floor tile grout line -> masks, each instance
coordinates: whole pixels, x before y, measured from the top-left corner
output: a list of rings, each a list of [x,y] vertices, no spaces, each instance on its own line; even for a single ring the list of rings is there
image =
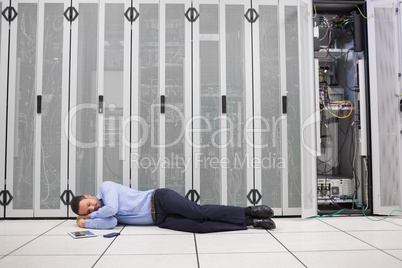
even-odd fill
[[[335,249],[315,250],[295,250],[291,252],[304,253],[319,253],[345,251],[355,252],[368,251],[376,251],[378,250],[374,248],[372,249],[346,249],[348,250],[342,249]],[[274,254],[279,253],[277,254],[283,253],[287,253],[289,250],[285,251],[271,251],[251,252],[235,252],[231,251],[225,252],[214,252],[200,253],[200,255],[214,255],[229,254],[227,255],[234,254],[260,254],[260,253],[264,254],[268,253],[269,254]],[[400,249],[387,249],[390,250],[402,250]],[[159,254],[157,255],[161,255],[163,254]]]
[[[108,253],[108,256],[168,256],[187,255],[194,255],[194,253],[193,252],[189,253],[185,252],[173,252],[169,253]],[[93,254],[73,254],[69,255],[63,254],[64,255],[56,254],[52,254],[55,256],[80,256],[99,256],[99,254],[95,254],[91,253]],[[51,256],[48,254],[44,254],[40,256]],[[30,255],[18,255],[21,256],[32,256]]]
[[[179,235],[173,234],[128,234],[126,233],[123,235],[128,236],[158,236],[156,237],[165,236],[190,236],[187,234],[177,234]]]
[[[120,235],[116,236],[115,236],[111,242],[104,251],[95,262],[92,266],[92,268],[95,267],[95,266],[104,255],[106,252],[111,246],[119,236]],[[126,226],[125,224],[122,229],[120,229],[119,233],[121,233],[124,229]]]
[[[197,234],[193,233],[194,237],[195,248],[197,261],[198,268],[200,268],[200,264],[199,259],[198,249],[196,235]]]
[[[390,221],[387,219],[385,220],[383,221],[385,221],[392,224],[402,227],[402,224],[400,224]]]
[[[41,234],[40,234],[34,238],[27,242],[17,248],[13,250],[7,254],[1,257],[0,256],[0,260],[6,257],[23,247],[37,239],[45,234],[50,231],[54,229],[67,221],[68,220],[65,220],[61,222],[48,230]]]
[[[377,247],[365,241],[360,239],[361,238],[356,237],[350,233],[346,232],[345,233],[353,237],[354,238],[359,240],[372,246],[378,250],[396,259],[400,261],[402,261],[402,259],[399,258],[389,253],[384,250]]]
[[[402,261],[402,259],[400,259],[397,257],[389,253],[384,250],[377,247],[355,236],[351,234],[351,233],[341,229],[326,222],[319,219],[322,222],[329,225],[338,230],[360,241],[388,255],[400,261]],[[384,231],[382,230],[381,230],[379,231]]]
[[[334,252],[342,252],[346,251],[351,252],[371,251],[377,251],[380,249],[374,248],[370,249],[333,249],[315,250],[294,250],[294,252],[303,253],[317,253]],[[400,249],[386,249],[389,250],[402,250]]]
[[[267,230],[266,229],[267,233],[268,233],[279,243],[295,258],[296,259],[305,267],[307,267],[295,254],[291,251],[280,241],[278,241],[280,240],[271,233],[273,232],[270,232]]]
[[[390,223],[397,226],[402,227],[402,224],[397,223],[389,220],[391,219],[389,218],[381,220],[388,223]],[[380,222],[381,216],[375,215],[377,216],[372,216],[370,217],[378,219],[376,220],[370,220],[370,218],[366,217],[368,216],[362,218],[369,220],[368,221]],[[331,226],[331,227],[335,227],[333,225],[329,224],[327,222],[320,220],[326,218],[329,218],[327,217],[323,217],[319,218],[317,217],[316,219]],[[397,231],[395,230],[382,230],[385,231]],[[381,231],[380,229],[379,231]]]

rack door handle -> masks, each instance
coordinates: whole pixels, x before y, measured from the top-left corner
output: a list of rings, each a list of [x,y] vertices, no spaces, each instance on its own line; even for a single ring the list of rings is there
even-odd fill
[[[40,114],[41,114],[42,102],[42,97],[41,95],[37,95],[37,113]]]
[[[287,96],[282,96],[282,113],[285,114],[287,113]]]
[[[165,95],[161,95],[161,113],[164,114],[165,112]]]
[[[99,95],[99,113],[103,113],[104,105],[104,99],[103,95]]]

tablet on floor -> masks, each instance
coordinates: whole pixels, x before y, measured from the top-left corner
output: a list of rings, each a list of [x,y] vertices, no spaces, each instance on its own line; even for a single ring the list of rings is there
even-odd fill
[[[98,235],[96,234],[91,231],[86,230],[84,231],[78,231],[72,232],[68,232],[68,234],[72,236],[72,237],[77,239],[78,238],[97,237],[96,236]]]

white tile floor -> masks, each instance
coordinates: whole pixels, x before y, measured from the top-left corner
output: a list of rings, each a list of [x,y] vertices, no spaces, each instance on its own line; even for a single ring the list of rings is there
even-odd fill
[[[114,231],[121,231],[121,235],[114,238],[104,238],[102,235],[113,231],[107,230],[95,230],[99,237],[74,240],[66,232],[78,230],[74,220],[0,220],[0,267],[170,267],[220,267],[329,267],[402,267],[402,216],[393,216],[383,221],[371,221],[363,217],[339,216],[304,220],[297,218],[274,218],[278,229],[271,231],[252,229],[246,231],[205,234],[184,233],[147,226],[119,226]]]

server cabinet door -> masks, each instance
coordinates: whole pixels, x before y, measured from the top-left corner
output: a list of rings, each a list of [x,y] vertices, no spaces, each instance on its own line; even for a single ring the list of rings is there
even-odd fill
[[[283,26],[281,30],[281,39],[282,55],[281,59],[282,67],[282,97],[282,112],[286,115],[286,119],[281,121],[286,139],[282,149],[286,159],[286,165],[283,170],[283,215],[300,215],[301,199],[301,149],[300,145],[301,131],[301,120],[300,116],[301,108],[300,98],[301,86],[301,80],[299,68],[302,68],[299,57],[300,49],[299,44],[301,36],[299,33],[298,18],[300,15],[298,11],[297,1],[293,0],[280,1],[281,25]]]
[[[7,80],[8,72],[7,70],[8,64],[6,59],[8,58],[8,24],[3,15],[0,18],[0,81],[2,81],[0,84],[0,122],[4,122],[3,126],[0,130],[0,164],[0,184],[0,201],[3,202],[3,195],[7,193],[1,191],[4,191],[5,181],[5,170],[6,148],[6,140],[7,120],[6,116],[7,112],[6,108],[7,106],[8,93],[7,88]],[[0,0],[0,14],[8,6],[8,2],[6,1]],[[0,217],[4,217],[4,208],[5,204],[0,205]]]
[[[160,1],[160,29],[164,29],[159,32],[161,46],[160,47],[160,95],[163,101],[160,107],[156,112],[159,113],[160,119],[159,145],[160,151],[160,155],[158,159],[158,167],[160,174],[160,187],[165,187],[174,190],[180,194],[185,196],[192,187],[191,142],[186,139],[188,132],[188,127],[187,122],[191,121],[191,105],[192,101],[191,80],[191,41],[191,24],[187,21],[185,14],[192,3],[186,0],[176,1],[168,0],[166,1]]]
[[[247,206],[247,194],[253,187],[253,169],[249,166],[252,155],[252,147],[253,137],[248,130],[252,129],[250,122],[252,105],[251,60],[251,26],[244,17],[249,7],[249,1],[194,1],[193,6],[199,13],[199,17],[193,24],[194,45],[193,49],[194,103],[193,111],[194,163],[194,189],[200,194],[200,203],[204,204],[209,203]],[[252,141],[248,142],[247,138]]]
[[[97,173],[97,163],[99,139],[98,134],[102,132],[98,130],[99,124],[98,120],[99,104],[97,77],[99,71],[98,66],[98,48],[99,38],[98,34],[99,24],[99,5],[97,0],[83,0],[81,1],[73,1],[73,18],[75,17],[71,24],[71,64],[70,85],[69,92],[70,92],[68,128],[69,150],[69,186],[74,195],[79,195],[86,194],[95,195],[98,191],[97,178],[100,174]]]
[[[219,6],[218,1],[193,1],[193,21],[189,15],[188,22],[192,27],[194,40],[193,45],[193,116],[192,120],[193,126],[193,157],[194,165],[193,190],[198,193],[194,201],[198,201],[202,204],[220,204],[222,197],[222,180],[221,167],[218,165],[214,166],[213,160],[221,159],[221,151],[219,147],[221,138],[219,132],[222,126],[219,118],[222,114],[221,109],[222,95],[220,73],[220,26]]]
[[[300,6],[304,4],[294,0],[279,1],[253,1],[253,7],[258,18],[253,25],[253,52],[254,74],[253,81],[254,87],[255,157],[258,161],[255,167],[256,172],[255,179],[256,187],[262,191],[262,203],[268,204],[273,207],[277,215],[301,215],[302,155],[304,149],[301,145],[302,135],[302,112],[305,108],[301,96],[301,92],[306,89],[306,98],[313,97],[307,85],[313,80],[303,80],[302,76],[312,76],[308,73],[313,71],[312,60],[308,60],[309,50],[307,34],[305,30],[310,24],[300,20],[302,16],[310,17]],[[307,55],[305,61],[302,61],[302,55]],[[299,62],[306,62],[303,66]]]
[[[317,98],[315,97],[314,82],[314,72],[313,35],[312,0],[298,0],[298,16],[297,20],[298,24],[298,66],[296,70],[299,76],[299,89],[290,94],[288,106],[292,106],[292,99],[299,104],[299,111],[296,110],[294,114],[294,121],[289,118],[288,127],[288,133],[299,130],[299,135],[292,144],[295,152],[294,156],[290,158],[289,166],[295,164],[295,168],[289,176],[289,207],[301,207],[301,213],[303,218],[317,215],[317,171],[316,160],[317,154],[316,117],[315,110]],[[292,136],[288,135],[288,142],[292,141]],[[297,176],[300,176],[301,184],[297,180]],[[291,76],[291,71],[286,75]],[[293,43],[292,38],[288,42]],[[293,125],[298,125],[295,129]]]
[[[160,158],[160,152],[157,145],[160,144],[160,88],[160,77],[159,73],[160,63],[160,24],[159,1],[147,0],[134,2],[134,13],[138,14],[138,18],[133,22],[132,27],[133,34],[132,43],[132,81],[131,127],[131,187],[140,190],[146,190],[160,187],[160,171],[158,167],[158,161]]]
[[[371,94],[370,101],[371,108],[372,150],[373,205],[373,212],[376,214],[388,214],[395,209],[401,209],[402,203],[401,187],[402,183],[401,169],[402,151],[401,133],[402,128],[401,97],[400,56],[401,58],[400,21],[400,5],[399,1],[394,1],[387,0],[383,1],[367,1],[368,13],[372,18],[368,19],[370,74],[370,90]]]
[[[286,67],[285,46],[283,28],[279,25],[286,25],[284,17],[278,6],[278,1],[273,0],[271,1],[253,1],[253,7],[255,11],[259,16],[253,25],[253,51],[254,75],[253,79],[254,83],[254,105],[255,149],[255,158],[259,160],[259,164],[255,168],[255,180],[256,188],[261,190],[261,202],[268,205],[274,209],[276,215],[282,215],[282,206],[283,192],[283,182],[286,178],[287,172],[287,163],[286,154],[282,151],[287,149],[286,136],[286,125],[287,119],[282,110],[282,96],[286,96]],[[284,7],[280,6],[282,12]]]
[[[36,142],[34,158],[35,162],[35,175],[34,179],[35,195],[35,202],[34,217],[62,217],[67,215],[67,207],[60,198],[63,192],[67,187],[67,150],[68,142],[65,133],[66,128],[64,124],[68,109],[68,88],[69,22],[62,16],[70,2],[65,0],[56,1],[41,1],[38,6],[37,35],[36,50],[37,54],[36,85],[37,92],[35,116],[36,124],[35,138]]]
[[[221,70],[223,71],[221,77],[222,91],[222,95],[226,97],[226,120],[223,121],[225,130],[221,133],[222,141],[226,154],[227,164],[221,160],[221,166],[226,169],[222,179],[223,186],[222,196],[227,196],[224,200],[228,205],[245,206],[252,204],[254,195],[249,193],[257,188],[254,179],[254,167],[253,162],[254,156],[253,145],[254,147],[253,122],[253,98],[254,90],[252,82],[252,48],[251,43],[252,33],[252,23],[245,17],[250,9],[250,1],[220,1],[221,43]]]
[[[127,0],[114,1],[108,0],[102,0],[99,5],[98,52],[98,67],[99,73],[96,78],[98,87],[98,110],[97,112],[99,125],[98,128],[99,135],[98,139],[97,160],[98,188],[103,181],[113,181],[128,186],[130,185],[129,171],[130,157],[129,143],[130,139],[129,134],[130,100],[130,45],[131,23],[124,15],[127,10],[131,7],[131,2]]]
[[[7,143],[8,145],[6,158],[7,162],[7,172],[6,177],[7,189],[13,198],[9,205],[6,208],[6,217],[33,217],[34,199],[35,165],[38,164],[35,160],[35,151],[36,119],[37,115],[36,110],[36,87],[35,80],[37,55],[36,51],[38,19],[37,17],[38,7],[37,1],[12,1],[13,7],[18,15],[11,23],[10,27],[9,76],[8,100],[9,104],[8,116]]]

